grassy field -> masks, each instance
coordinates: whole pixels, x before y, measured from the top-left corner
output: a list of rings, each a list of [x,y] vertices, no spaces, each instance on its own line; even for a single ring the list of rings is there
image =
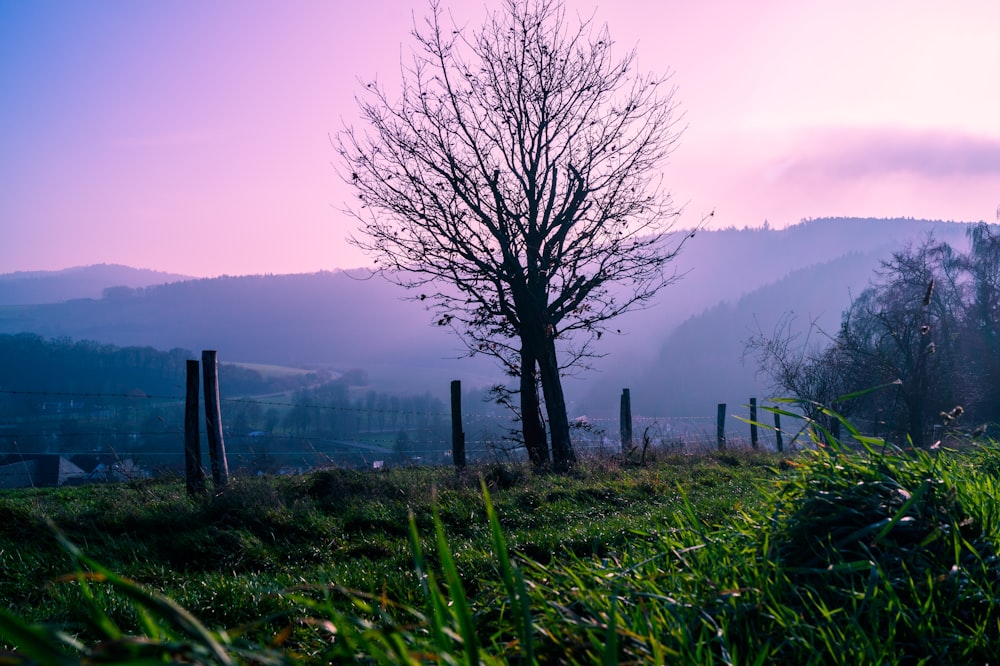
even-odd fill
[[[180,483],[158,482],[0,493],[0,593],[9,610],[0,612],[0,632],[12,663],[216,663],[561,663],[828,664],[995,663],[1000,661],[1000,482],[1000,456],[990,445],[956,452],[849,451],[835,445],[782,458],[745,452],[663,457],[636,466],[618,461],[585,461],[570,476],[536,475],[519,466],[489,465],[459,475],[449,468],[419,468],[361,472],[333,469],[290,478],[238,479],[221,495],[189,499]]]

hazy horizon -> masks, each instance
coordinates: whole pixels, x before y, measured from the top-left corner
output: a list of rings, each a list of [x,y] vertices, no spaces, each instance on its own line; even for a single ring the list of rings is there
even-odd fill
[[[507,380],[490,358],[465,358],[467,350],[457,337],[433,323],[433,315],[399,287],[381,279],[357,280],[340,273],[231,276],[226,279],[199,279],[162,286],[151,275],[130,275],[126,270],[98,270],[32,280],[0,279],[0,307],[0,333],[31,333],[47,338],[91,339],[104,344],[172,349],[218,349],[225,360],[311,368],[363,369],[379,390],[444,392],[452,379],[462,379],[464,386],[485,388]],[[966,225],[910,220],[820,220],[780,230],[717,229],[699,235],[673,263],[682,279],[661,291],[648,307],[620,317],[595,351],[608,356],[594,359],[593,370],[566,377],[567,398],[575,415],[612,409],[623,386],[633,388],[637,414],[707,415],[719,400],[739,405],[760,381],[752,367],[741,361],[741,342],[758,326],[768,330],[788,312],[797,310],[801,324],[820,321],[831,331],[851,298],[865,287],[879,259],[911,242],[919,242],[928,232],[960,249],[966,240]]]
[[[345,267],[307,269],[285,272],[263,271],[250,271],[242,273],[225,273],[213,275],[202,275],[184,274],[152,267],[115,262],[97,262],[90,264],[82,264],[49,269],[21,269],[7,272],[0,270],[0,277],[29,279],[97,268],[120,268],[130,271],[146,272],[186,280],[210,280],[218,278],[227,278],[310,275],[320,273],[351,273],[365,272],[364,280],[378,277],[375,267],[371,265],[361,265]],[[698,230],[699,234],[711,232],[780,231],[786,231],[807,226],[811,222],[834,222],[840,220],[861,220],[875,224],[881,221],[892,222],[907,219],[916,222],[951,224],[962,226],[984,222],[991,224],[1000,223],[1000,209],[998,209],[997,222],[982,220],[934,220],[919,218],[888,217],[884,218],[804,218],[794,223],[780,227],[768,226],[719,227],[713,226]],[[681,237],[690,233],[691,229],[685,230],[679,229],[670,233]],[[407,290],[401,287],[395,286],[404,297]],[[682,263],[686,259],[685,255],[680,255]],[[859,251],[870,249],[859,247]]]

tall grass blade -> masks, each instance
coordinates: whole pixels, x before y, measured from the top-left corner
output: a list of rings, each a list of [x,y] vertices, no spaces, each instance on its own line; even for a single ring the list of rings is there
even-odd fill
[[[450,642],[446,635],[445,628],[446,605],[432,572],[428,570],[420,545],[419,536],[414,515],[411,510],[409,514],[409,533],[416,572],[425,596],[431,608],[430,625],[431,636],[434,644],[438,651],[445,652],[450,649]]]
[[[524,663],[535,664],[531,610],[523,577],[518,569],[511,561],[499,520],[485,481],[481,479],[481,485],[495,553],[499,562],[501,576],[507,590],[516,623],[518,636]]]
[[[71,666],[80,662],[56,648],[56,642],[63,638],[52,631],[39,627],[30,625],[20,618],[4,608],[0,608],[0,634],[17,647],[19,651],[36,663],[55,666]],[[15,661],[14,664],[22,663],[27,664],[31,663],[27,658],[22,662]]]
[[[904,502],[888,522],[878,533],[875,537],[873,543],[877,544],[881,542],[906,514],[910,508],[928,489],[930,485],[926,480]]]
[[[889,387],[898,386],[902,385],[902,380],[898,379],[893,381],[840,396],[834,400],[834,404],[844,402],[865,396]]]
[[[90,611],[88,619],[94,628],[102,632],[106,638],[113,641],[121,639],[124,634],[111,619],[107,614],[88,583],[88,579],[94,579],[100,581],[105,581],[104,575],[85,572],[76,572],[76,573],[57,579],[57,582],[73,580],[79,583],[83,597],[87,601]]]
[[[467,664],[479,664],[479,647],[477,635],[474,628],[470,609],[467,602],[461,580],[444,531],[444,527],[436,504],[433,508],[433,515],[439,556],[444,575],[449,587],[449,593],[453,607],[452,611],[458,622],[460,634],[463,640]]]
[[[605,646],[603,654],[603,664],[606,666],[616,666],[618,663],[618,646],[617,623],[617,610],[618,594],[616,589],[611,595],[608,621],[606,631]]]

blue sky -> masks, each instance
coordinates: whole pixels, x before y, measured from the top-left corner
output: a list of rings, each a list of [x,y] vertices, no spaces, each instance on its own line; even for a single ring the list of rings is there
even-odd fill
[[[354,96],[361,80],[376,76],[391,88],[410,45],[409,28],[427,12],[427,3],[414,1],[247,3],[233,0],[153,2],[38,0],[0,3],[0,234],[0,272],[55,269],[107,261],[195,275],[301,272],[363,265],[367,260],[344,241],[354,224],[338,210],[351,194],[336,177],[329,135],[356,121]],[[691,225],[713,209],[719,226],[783,226],[817,216],[906,216],[961,220],[994,220],[1000,199],[1000,3],[992,1],[816,1],[600,2],[566,0],[567,11],[606,23],[621,49],[636,46],[641,70],[672,71],[687,128],[664,176]],[[458,24],[476,24],[490,2],[451,2]]]

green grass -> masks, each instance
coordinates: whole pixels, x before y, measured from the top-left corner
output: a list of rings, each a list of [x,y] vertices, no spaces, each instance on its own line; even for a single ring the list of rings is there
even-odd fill
[[[162,663],[163,658],[201,663],[560,663],[826,664],[995,663],[1000,657],[1000,507],[1000,456],[993,447],[937,453],[884,451],[867,442],[855,450],[823,446],[786,460],[744,453],[664,458],[641,468],[588,462],[568,476],[539,476],[517,466],[488,466],[461,477],[449,469],[391,470],[379,473],[332,470],[295,478],[237,479],[221,497],[187,498],[180,484],[158,483],[0,494],[0,592],[12,610],[0,614],[0,633],[17,654],[44,663]]]

